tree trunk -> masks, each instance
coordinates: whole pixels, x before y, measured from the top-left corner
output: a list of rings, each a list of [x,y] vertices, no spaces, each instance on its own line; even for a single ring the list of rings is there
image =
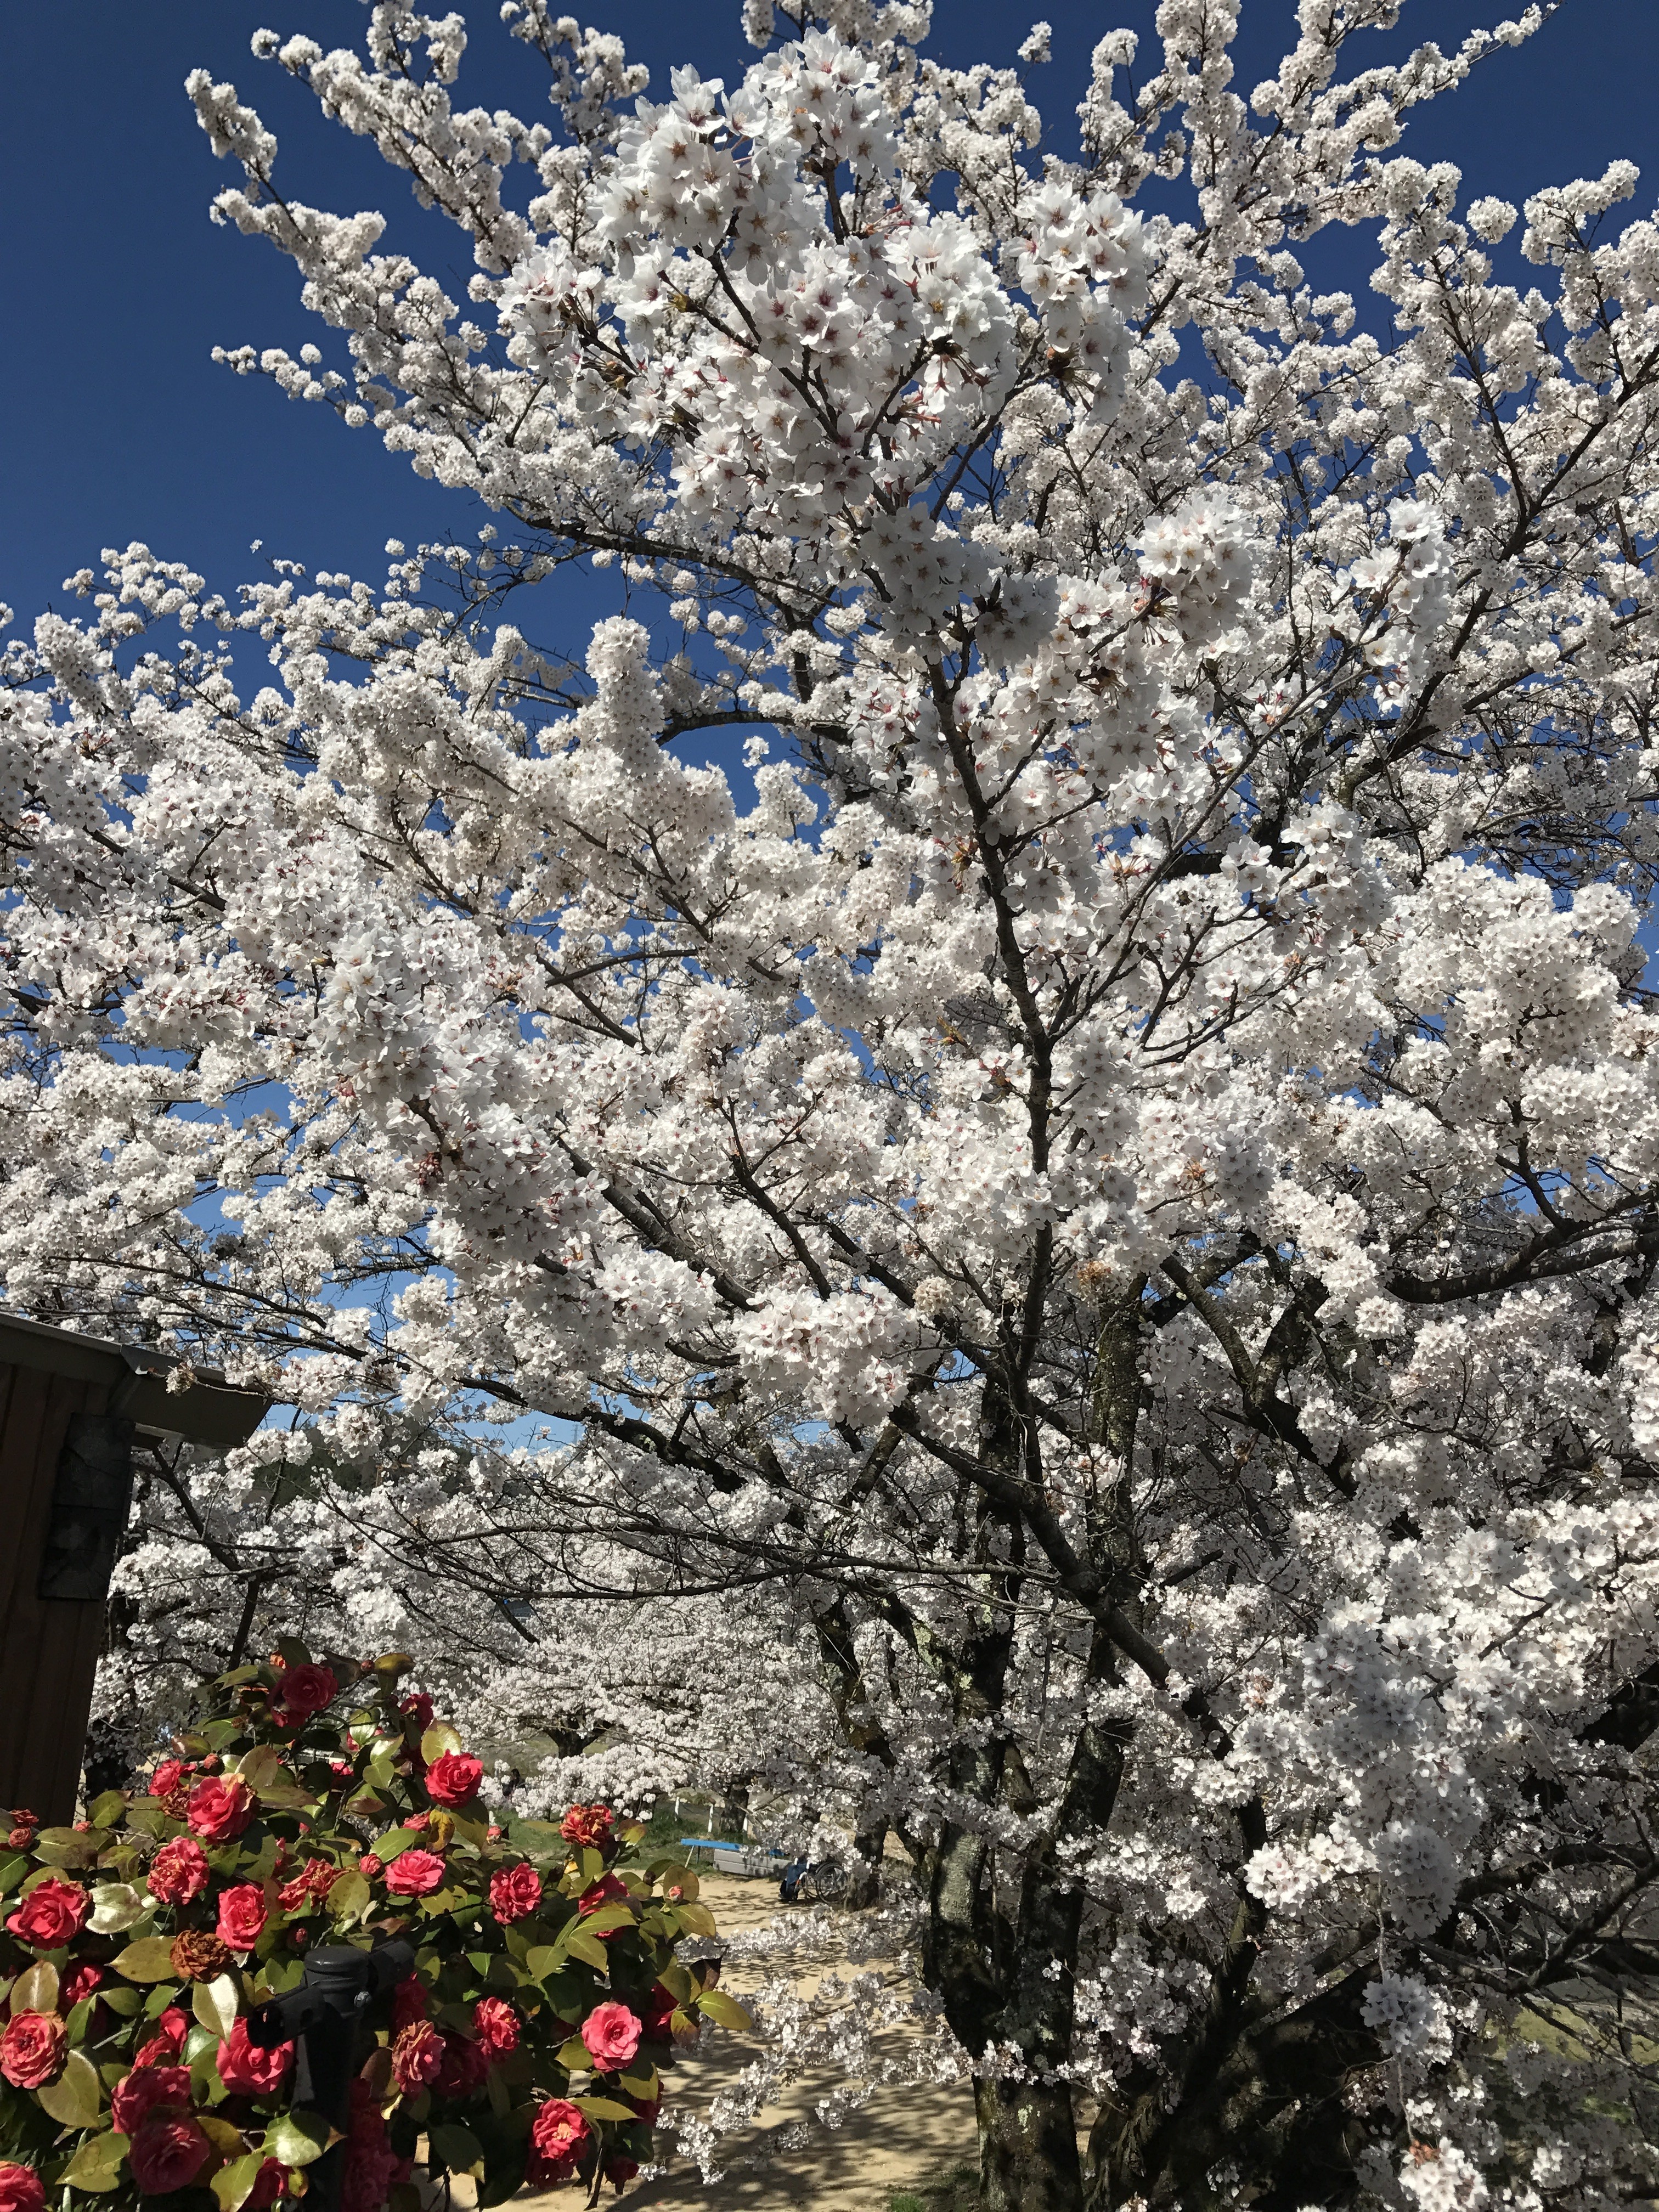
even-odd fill
[[[981,2078],[974,2084],[980,2148],[980,2197],[987,2212],[1082,2212],[1083,2191],[1070,2085]]]

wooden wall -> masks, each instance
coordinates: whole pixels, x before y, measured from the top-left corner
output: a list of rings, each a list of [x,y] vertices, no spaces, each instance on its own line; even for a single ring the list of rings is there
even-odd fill
[[[0,1362],[0,1808],[27,1807],[49,1824],[64,1825],[73,1818],[88,1716],[104,1626],[104,1603],[41,1599],[36,1589],[60,1453],[72,1414],[105,1410],[110,1390],[101,1376],[58,1373]]]

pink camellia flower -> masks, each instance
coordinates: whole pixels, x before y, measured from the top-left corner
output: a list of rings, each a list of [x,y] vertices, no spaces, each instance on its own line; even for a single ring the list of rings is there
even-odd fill
[[[500,1997],[486,1996],[474,2003],[473,2023],[479,2046],[491,2060],[507,2055],[517,2048],[520,2039],[520,2021],[513,2005]]]
[[[150,1778],[150,1794],[159,1799],[166,1799],[177,1790],[184,1778],[185,1769],[183,1763],[178,1758],[170,1758],[157,1764]]]
[[[31,2167],[13,2162],[0,2162],[0,2212],[44,2212],[45,2198],[44,2186],[38,2174]]]
[[[564,1840],[578,1846],[599,1847],[609,1839],[614,1823],[614,1814],[610,1808],[601,1803],[570,1807],[561,1822],[560,1832]]]
[[[358,1870],[371,1879],[383,1871],[383,1861],[374,1853],[366,1853],[358,1860]]]
[[[176,2057],[181,2049],[189,2025],[188,2018],[179,2007],[167,2007],[160,2015],[156,2023],[158,2033],[139,2050],[134,2062],[136,2067],[165,2065]]]
[[[441,1887],[445,1878],[444,1861],[437,1855],[418,1848],[404,1851],[387,1866],[385,1875],[386,1889],[394,1895],[415,1897],[428,1895]]]
[[[191,1902],[207,1886],[210,1873],[203,1847],[193,1837],[179,1837],[162,1845],[150,1864],[146,1881],[151,1894],[165,1904],[178,1905]]]
[[[247,1784],[236,1776],[222,1778],[215,1775],[198,1783],[190,1793],[186,1814],[189,1826],[198,1836],[215,1842],[228,1840],[240,1835],[250,1823],[255,1809],[255,1797]]]
[[[392,2069],[394,2081],[404,2094],[411,2095],[436,2080],[443,2065],[445,2054],[444,2038],[428,2021],[420,2021],[400,2031],[392,2046]]]
[[[618,2073],[632,2063],[639,2049],[642,2031],[641,2021],[627,2005],[613,2000],[599,2005],[583,2023],[580,2034],[598,2070]]]
[[[463,1752],[449,1752],[443,1754],[428,1767],[425,1778],[428,1792],[439,1804],[453,1808],[467,1805],[476,1795],[483,1776],[483,1763],[478,1758]]]
[[[6,1919],[5,1928],[22,1942],[41,1950],[52,1950],[69,1943],[83,1925],[91,1910],[91,1900],[84,1887],[53,1875],[37,1885]]]
[[[539,1875],[527,1862],[499,1870],[490,1878],[489,1903],[492,1914],[501,1924],[507,1925],[535,1913],[542,1900],[543,1887]]]
[[[207,2136],[192,2118],[152,2119],[132,2140],[129,2158],[130,2171],[140,2191],[148,2195],[171,2193],[194,2181],[212,2152]]]
[[[567,2180],[573,2177],[584,2148],[591,2139],[591,2130],[580,2112],[567,2100],[550,2099],[541,2105],[532,2126],[526,2180],[533,2185],[546,2185]]]
[[[0,2074],[16,2088],[38,2088],[55,2078],[61,2071],[70,2048],[65,2024],[54,2014],[27,2011],[13,2015],[0,2039]]]
[[[111,2100],[112,2125],[117,2132],[132,2136],[158,2112],[175,2111],[188,2113],[191,2104],[191,2083],[189,2069],[179,2066],[155,2066],[133,2069],[114,2087]]]
[[[236,1884],[221,1892],[217,1902],[217,1933],[225,1944],[233,1950],[247,1951],[254,1948],[267,1923],[267,1909],[264,1889],[257,1883]]]
[[[228,2093],[270,2096],[280,2089],[294,2061],[295,2044],[288,2040],[268,2051],[253,2045],[249,2039],[246,2018],[237,2019],[228,2039],[219,2043],[216,2061],[221,2081]]]

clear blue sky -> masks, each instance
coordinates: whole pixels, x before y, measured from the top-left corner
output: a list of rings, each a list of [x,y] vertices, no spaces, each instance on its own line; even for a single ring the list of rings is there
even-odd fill
[[[313,205],[380,208],[390,220],[387,245],[408,246],[461,296],[468,266],[460,235],[416,210],[406,186],[363,143],[322,120],[309,94],[247,51],[255,27],[306,32],[328,45],[355,42],[366,16],[359,0],[15,0],[7,10],[0,147],[0,291],[11,337],[0,349],[0,593],[26,626],[73,568],[136,537],[205,571],[218,589],[254,573],[248,543],[317,567],[379,576],[385,539],[471,532],[484,517],[416,478],[368,433],[210,363],[213,345],[337,345],[301,310],[292,267],[268,247],[208,222],[209,199],[234,173],[214,161],[181,88],[194,65],[231,77],[279,135],[283,187]],[[1659,199],[1659,0],[1569,0],[1537,40],[1484,64],[1472,84],[1413,125],[1402,151],[1460,162],[1468,191],[1520,199],[1540,184],[1598,172],[1616,154],[1642,165],[1638,210]],[[1152,52],[1153,0],[1085,7],[1069,0],[943,0],[935,15],[947,58],[1006,60],[1038,13],[1054,21],[1054,61],[1031,78],[1056,145],[1069,149],[1089,49],[1105,29],[1124,21],[1142,32],[1142,68]],[[622,33],[662,93],[675,60],[732,79],[745,64],[735,0],[702,9],[656,0],[592,0],[583,15]],[[495,0],[462,0],[474,40],[458,91],[465,102],[538,112],[541,66],[500,27]],[[1449,48],[1473,22],[1520,10],[1522,0],[1407,0],[1398,32],[1356,42],[1380,59],[1430,38]],[[1248,94],[1291,35],[1291,0],[1245,0],[1237,82]],[[597,604],[562,580],[530,625],[544,644],[580,646]],[[1374,253],[1363,237],[1339,233],[1316,273],[1363,294]]]

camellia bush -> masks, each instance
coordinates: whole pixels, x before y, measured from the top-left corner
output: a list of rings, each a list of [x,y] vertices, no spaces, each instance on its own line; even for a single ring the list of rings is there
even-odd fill
[[[303,2195],[313,2162],[343,2142],[344,2212],[418,2204],[410,2167],[474,2176],[483,2203],[531,2184],[623,2185],[648,2154],[672,2045],[696,2038],[702,2016],[746,2026],[744,2011],[713,1984],[719,1968],[678,1962],[678,1940],[714,1931],[689,1869],[641,1852],[642,1832],[598,1803],[573,1807],[560,1825],[495,1822],[477,1796],[483,1769],[420,1693],[399,1695],[400,1656],[364,1668],[289,1645],[269,1663],[241,1667],[204,1689],[202,1717],[136,1792],[108,1790],[73,1827],[39,1829],[28,1810],[14,1810],[1,1880],[7,2015],[0,2040],[0,2209],[25,2212],[88,2196],[125,2204],[165,2194],[227,2212]],[[249,2031],[252,2009],[300,1984],[313,1944],[373,1944],[395,1936],[412,1945],[416,1964],[361,2027],[345,2130],[297,2100],[295,2044],[264,2048]]]

